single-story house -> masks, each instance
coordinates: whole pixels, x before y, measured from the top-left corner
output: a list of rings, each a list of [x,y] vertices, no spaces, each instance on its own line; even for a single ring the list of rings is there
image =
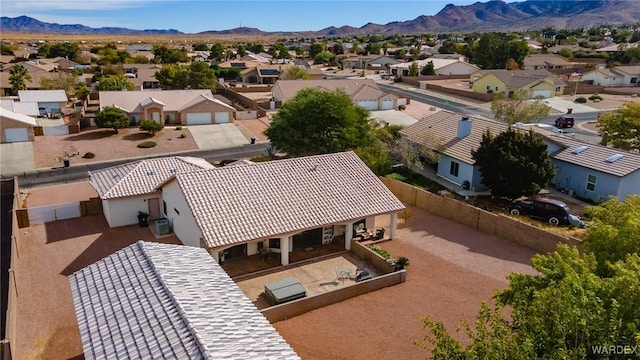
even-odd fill
[[[474,92],[479,93],[504,93],[507,97],[516,91],[521,90],[527,91],[531,98],[541,97],[548,98],[563,94],[566,83],[564,82],[548,71],[543,69],[537,70],[509,70],[500,69],[496,70],[478,70],[470,75],[470,83]]]
[[[289,265],[289,253],[295,249],[319,246],[330,243],[337,237],[345,238],[345,248],[350,249],[354,225],[363,224],[366,228],[373,229],[375,216],[390,215],[390,238],[396,238],[397,213],[406,208],[353,152],[345,152],[257,163],[247,161],[231,164],[224,167],[204,169],[198,164],[191,166],[186,165],[175,171],[177,159],[136,162],[90,173],[91,181],[103,200],[104,213],[110,224],[123,225],[135,222],[139,210],[168,220],[171,229],[184,245],[204,248],[218,261],[257,254],[264,248],[280,254],[282,265]]]
[[[123,64],[124,75],[134,84],[136,90],[160,89],[159,81],[155,77],[155,73],[162,69],[162,64]]]
[[[36,119],[30,116],[14,112],[10,110],[0,107],[0,143],[9,143],[34,141],[34,132],[33,128],[37,125]]]
[[[609,147],[584,143],[578,140],[537,127],[530,128],[542,137],[547,145],[549,156],[556,169],[556,176],[552,183],[557,187],[569,190],[578,196],[596,201],[606,199],[610,196],[618,196],[621,200],[634,193],[640,193],[640,155]],[[410,141],[419,143],[437,151],[440,157],[436,167],[437,175],[456,186],[476,191],[488,190],[482,182],[480,171],[471,155],[471,151],[479,148],[484,132],[489,131],[495,135],[507,130],[507,124],[482,117],[464,116],[448,111],[441,111],[401,130],[400,134]]]
[[[525,57],[523,61],[523,70],[535,70],[544,69],[548,70],[567,69],[572,69],[577,66],[564,57],[560,55],[552,54],[530,54]]]
[[[298,360],[299,356],[295,352],[220,266],[202,249],[184,246],[139,241],[68,276],[84,353],[87,359],[104,359],[108,358],[127,359],[255,359]]]
[[[399,64],[401,61],[389,56],[376,54],[370,55],[354,56],[344,59],[344,67],[347,69],[357,69],[380,70],[384,70],[388,69],[392,65]]]
[[[396,109],[400,105],[406,105],[406,98],[401,98],[394,94],[383,91],[378,86],[372,79],[334,79],[330,80],[278,80],[272,90],[275,101],[283,103],[295,97],[300,90],[307,88],[323,89],[329,91],[343,90],[352,100],[355,104],[369,110],[385,110]]]
[[[594,70],[586,73],[582,76],[582,81],[587,81],[593,83],[593,85],[602,86],[638,86],[640,83],[640,65],[636,65],[634,66],[619,66],[611,68],[606,68]]]
[[[100,110],[106,107],[117,107],[129,115],[133,124],[137,124],[142,120],[153,120],[160,123],[169,124],[194,125],[228,123],[234,119],[235,108],[214,97],[210,89],[195,89],[191,90],[156,90],[134,91],[99,91]]]
[[[282,74],[287,72],[292,65],[284,64],[277,64],[275,65],[260,65],[242,70],[239,75],[243,83],[273,84],[279,79]]]
[[[579,197],[592,200],[597,202],[606,200],[611,196],[615,196],[622,200],[632,194],[640,194],[640,154],[600,145],[588,144],[572,138],[556,134],[545,134],[545,140],[548,144],[551,160],[556,168],[556,175],[553,182],[556,187],[565,189]]]
[[[429,62],[433,62],[435,73],[438,75],[468,75],[479,70],[477,66],[461,60],[459,59],[431,58],[416,61],[420,72]],[[397,77],[408,76],[409,72],[409,68],[413,62],[405,62],[390,66],[391,74]]]
[[[149,220],[154,220],[162,218],[161,195],[158,186],[175,174],[183,172],[197,171],[205,169],[212,169],[213,165],[199,158],[174,156],[161,158],[141,160],[128,163],[104,169],[89,172],[91,183],[102,200],[103,212],[110,227],[116,227],[134,224],[138,223],[138,213],[143,212],[149,215]]]
[[[18,90],[19,101],[24,103],[35,102],[37,105],[39,111],[39,115],[44,116],[55,114],[62,114],[66,108],[68,100],[65,90]]]
[[[16,101],[19,99],[7,98],[0,98],[0,107],[8,110],[17,113],[34,117],[40,116],[40,112],[38,108],[38,104],[35,102],[24,102]]]
[[[34,65],[30,62],[24,62],[22,63],[13,63],[5,65],[3,70],[0,73],[0,96],[6,96],[15,95],[15,93],[12,89],[9,79],[10,75],[10,69],[17,64],[22,64],[27,70],[31,77],[31,81],[27,80],[25,82],[28,90],[36,90],[41,88],[40,85],[42,79],[50,79],[59,77],[57,72],[50,72]]]

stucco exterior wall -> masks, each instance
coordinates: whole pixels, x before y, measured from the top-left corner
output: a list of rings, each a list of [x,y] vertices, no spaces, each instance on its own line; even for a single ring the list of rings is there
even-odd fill
[[[202,234],[194,219],[194,215],[189,207],[176,180],[166,183],[162,188],[161,205],[161,215],[168,219],[172,230],[185,246],[201,247],[200,242]],[[166,214],[164,211],[165,207],[162,201],[166,204]]]
[[[150,197],[158,197],[156,196],[152,196],[144,195],[146,196],[141,196],[104,200],[103,203],[107,203],[103,207],[104,213],[110,227],[117,227],[136,224],[138,223],[138,212],[140,211],[148,213],[148,205],[146,199]]]
[[[620,182],[621,178],[619,177],[565,162],[554,159],[552,159],[552,163],[556,166],[556,176],[554,180],[555,187],[560,187],[571,190],[578,196],[596,201],[608,199],[609,195],[619,194]],[[596,181],[594,191],[587,190],[587,180],[589,175],[596,175]]]

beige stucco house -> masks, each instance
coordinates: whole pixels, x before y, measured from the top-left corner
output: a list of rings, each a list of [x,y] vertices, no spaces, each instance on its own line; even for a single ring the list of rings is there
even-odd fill
[[[34,134],[33,127],[37,126],[36,118],[8,110],[4,108],[0,107],[0,143],[9,143],[34,141]]]

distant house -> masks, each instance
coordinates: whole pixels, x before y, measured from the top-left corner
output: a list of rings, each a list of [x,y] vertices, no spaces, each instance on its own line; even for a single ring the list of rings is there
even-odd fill
[[[282,74],[286,72],[293,65],[281,64],[274,65],[258,65],[254,67],[248,68],[240,72],[240,76],[243,83],[256,84],[273,84],[280,78]]]
[[[38,90],[41,88],[40,84],[43,79],[52,79],[58,77],[58,73],[49,71],[37,66],[30,62],[24,62],[22,63],[13,63],[5,65],[0,73],[0,96],[8,96],[15,95],[11,88],[11,84],[9,80],[11,68],[18,64],[22,64],[27,70],[31,78],[31,81],[27,80],[25,83],[28,90]]]
[[[400,105],[406,105],[406,98],[400,98],[394,94],[388,93],[380,89],[374,81],[369,79],[347,79],[343,80],[281,80],[277,81],[272,90],[275,100],[284,103],[295,97],[298,92],[303,89],[308,88],[320,89],[330,91],[343,90],[346,95],[350,97],[355,104],[369,110],[386,110],[395,109]]]
[[[547,70],[568,69],[572,69],[576,66],[563,56],[552,54],[532,54],[525,57],[523,61],[523,70],[536,70],[543,69]]]
[[[103,212],[110,227],[116,227],[134,224],[138,223],[137,212],[143,212],[149,215],[149,220],[154,220],[162,218],[161,193],[158,187],[165,181],[178,173],[210,169],[214,167],[202,159],[176,156],[153,159],[140,160],[104,169],[89,172],[91,183],[102,200]]]
[[[593,85],[602,86],[638,86],[640,83],[640,68],[639,64],[634,66],[619,66],[611,68],[606,68],[594,70],[586,73],[582,77],[582,81],[587,81],[593,83]]]
[[[372,55],[354,56],[348,58],[344,60],[344,67],[348,69],[356,69],[379,70],[385,70],[389,68],[389,66],[394,65],[400,63],[400,61],[394,58],[383,55],[376,54]]]
[[[19,90],[18,95],[21,103],[36,103],[39,111],[41,115],[62,114],[66,107],[68,100],[65,90]]]
[[[123,64],[124,75],[134,84],[136,90],[160,89],[159,81],[155,77],[155,73],[162,69],[162,64]]]
[[[640,193],[640,155],[599,145],[587,144],[575,139],[536,127],[530,128],[541,136],[547,145],[549,156],[556,169],[556,177],[551,181],[555,186],[569,190],[580,197],[596,201],[606,199],[610,196],[616,196],[624,200],[629,194]],[[479,147],[482,139],[482,134],[489,130],[494,136],[507,130],[508,125],[494,120],[471,116],[463,116],[447,111],[441,111],[401,130],[400,134],[408,140],[427,146],[437,151],[441,157],[436,166],[438,176],[450,182],[453,186],[479,191],[487,190],[481,179],[479,168],[471,156],[471,152]]]
[[[68,279],[73,299],[84,354],[87,359],[220,359],[251,360],[255,359],[296,360],[301,359],[227,274],[204,250],[185,246],[139,241],[71,274]]]
[[[134,91],[99,91],[100,109],[107,107],[116,107],[126,112],[130,117],[133,124],[137,124],[142,120],[151,120],[166,124],[194,125],[228,123],[232,121],[234,117],[235,109],[213,96],[211,90],[205,89],[196,89],[192,90],[156,90]]]
[[[37,124],[35,118],[8,110],[0,106],[0,143],[10,143],[34,141],[34,133],[33,129]]]
[[[427,59],[415,61],[419,68],[419,73],[430,62],[432,62],[434,66],[434,70],[437,75],[468,75],[479,70],[478,66],[456,59],[434,58],[429,58]],[[391,74],[397,77],[405,76],[409,76],[409,68],[413,62],[409,62],[401,63],[390,66]]]
[[[503,70],[478,70],[470,75],[470,83],[474,92],[479,93],[503,93],[509,96],[513,93],[519,90],[526,91],[531,99],[538,97],[549,98],[563,94],[566,83],[561,80],[546,70]]]

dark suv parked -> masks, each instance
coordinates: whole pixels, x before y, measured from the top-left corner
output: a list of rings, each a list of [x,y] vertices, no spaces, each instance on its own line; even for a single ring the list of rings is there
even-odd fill
[[[573,116],[569,115],[562,115],[555,120],[555,123],[556,127],[560,127],[565,128],[574,126],[574,120]]]
[[[521,199],[515,200],[510,210],[511,215],[526,215],[530,217],[547,221],[551,224],[556,225],[572,225],[580,227],[586,226],[583,221],[576,216],[571,214],[568,207],[564,202],[547,198],[536,198],[534,199]]]

